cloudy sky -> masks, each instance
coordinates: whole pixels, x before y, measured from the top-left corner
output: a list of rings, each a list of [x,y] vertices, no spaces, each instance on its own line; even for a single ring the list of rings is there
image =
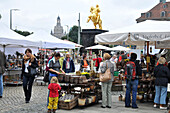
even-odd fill
[[[18,29],[22,30],[35,31],[39,29],[41,29],[45,30],[49,32],[53,29],[56,24],[56,22],[58,15],[59,15],[61,19],[61,23],[65,30],[66,30],[66,26],[64,25],[69,25],[70,28],[74,25],[78,25],[78,15],[80,12],[81,16],[81,25],[82,29],[90,28],[94,28],[92,22],[88,23],[86,23],[87,19],[90,14],[90,7],[99,4],[99,6],[101,10],[101,18],[103,22],[103,29],[108,30],[115,30],[115,29],[134,24],[136,24],[136,23],[135,19],[139,17],[142,12],[146,12],[147,11],[157,4],[158,4],[160,0],[0,0],[0,13],[2,16],[1,22],[2,22],[9,26],[9,15],[10,9],[18,9],[21,11],[14,11],[13,14],[13,29],[17,28]]]

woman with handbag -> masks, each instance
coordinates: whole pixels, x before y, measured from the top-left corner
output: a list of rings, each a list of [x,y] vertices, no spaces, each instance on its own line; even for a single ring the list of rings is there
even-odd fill
[[[102,83],[102,106],[100,107],[105,108],[108,107],[106,108],[111,108],[112,99],[111,96],[111,91],[113,78],[114,72],[114,65],[110,60],[111,56],[107,53],[104,54],[104,59],[105,61],[101,63],[100,64],[100,72],[101,70],[100,80]]]
[[[25,52],[25,54],[23,58],[22,67],[22,72],[21,76],[23,79],[23,87],[25,95],[25,102],[28,103],[29,103],[31,96],[33,82],[36,74],[36,67],[38,67],[38,64],[34,55],[32,55],[32,50],[30,49],[26,49]]]

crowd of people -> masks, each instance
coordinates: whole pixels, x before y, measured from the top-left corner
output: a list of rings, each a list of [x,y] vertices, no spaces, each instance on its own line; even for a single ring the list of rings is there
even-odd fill
[[[131,55],[127,54],[124,54],[124,52],[121,52],[121,54],[114,54],[112,57],[109,53],[104,53],[103,58],[103,59],[98,55],[96,56],[98,57],[91,60],[95,61],[96,72],[97,71],[101,73],[105,73],[108,68],[110,69],[111,77],[111,79],[106,82],[102,82],[101,89],[102,87],[102,103],[101,107],[104,108],[111,108],[112,106],[112,100],[111,93],[112,83],[114,80],[114,72],[118,70],[118,65],[122,66],[124,69],[124,73],[126,80],[126,88],[125,103],[125,107],[129,108],[130,107],[134,108],[138,108],[136,101],[139,78],[142,74],[141,64],[137,59],[137,54],[135,53],[131,53]],[[69,53],[68,52],[64,58],[64,55],[60,53],[53,53],[49,58],[47,62],[46,69],[47,72],[49,72],[48,75],[49,86],[48,87],[49,90],[47,99],[47,103],[48,113],[55,112],[58,107],[58,99],[59,95],[58,90],[61,90],[57,77],[62,73],[62,74],[75,72],[75,66],[74,62]],[[154,70],[155,82],[155,93],[154,106],[155,108],[159,107],[161,109],[167,109],[166,103],[167,91],[167,85],[169,82],[170,78],[170,74],[168,66],[165,58],[164,57],[160,57],[158,61],[157,65]],[[26,49],[22,64],[22,74],[21,76],[23,80],[23,88],[25,96],[25,102],[28,103],[30,102],[33,82],[36,74],[36,68],[39,66],[36,57],[32,54],[32,50],[30,49]],[[5,55],[0,50],[0,98],[2,98],[3,94],[3,74],[5,71]],[[80,70],[83,71],[88,68],[90,69],[90,65],[86,55],[84,55],[83,58],[80,63]],[[131,90],[132,92],[132,101],[131,100]],[[126,59],[130,59],[127,62]],[[132,105],[131,107],[131,101]]]

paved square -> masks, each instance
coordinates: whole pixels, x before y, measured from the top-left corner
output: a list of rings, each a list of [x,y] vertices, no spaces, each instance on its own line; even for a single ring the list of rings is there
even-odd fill
[[[22,86],[13,87],[5,86],[4,89],[4,95],[2,99],[0,99],[0,113],[46,113],[47,111],[46,105],[47,95],[48,91],[47,86],[38,86],[34,85],[33,88],[32,98],[29,104],[26,104],[24,100],[24,95],[23,91]],[[167,111],[165,110],[154,109],[152,103],[138,103],[139,109],[125,108],[124,106],[124,102],[122,101],[118,101],[118,96],[119,92],[113,92],[112,101],[113,101],[112,108],[110,109],[106,108],[104,109],[100,107],[101,105],[102,104],[98,104],[83,108],[75,108],[72,110],[59,110],[56,112],[65,113],[73,113],[77,112],[82,113],[167,113]]]

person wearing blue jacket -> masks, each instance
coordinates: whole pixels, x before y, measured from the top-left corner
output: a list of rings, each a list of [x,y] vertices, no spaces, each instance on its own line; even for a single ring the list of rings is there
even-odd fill
[[[63,69],[65,72],[66,73],[70,73],[75,72],[75,66],[73,61],[71,57],[70,59],[70,54],[68,53],[67,52],[66,57],[63,62]]]

